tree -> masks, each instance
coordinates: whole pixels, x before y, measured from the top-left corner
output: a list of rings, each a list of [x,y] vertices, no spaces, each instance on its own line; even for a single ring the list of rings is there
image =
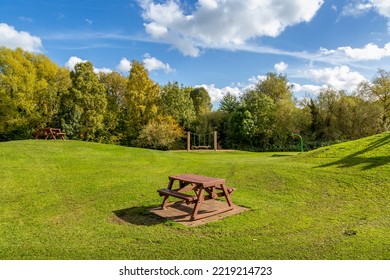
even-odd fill
[[[67,134],[72,138],[76,138],[84,140],[92,141],[96,140],[98,135],[104,129],[104,117],[106,112],[107,102],[105,94],[105,88],[98,78],[94,71],[92,63],[88,62],[84,62],[76,64],[74,69],[71,73],[72,86],[68,95],[63,96],[62,103],[62,126]]]
[[[186,129],[189,129],[193,121],[195,121],[196,117],[194,106],[190,94],[191,88],[180,86],[179,87],[178,82],[170,83],[170,81],[167,85],[163,86],[161,94],[161,103],[163,114],[172,116],[176,121]]]
[[[56,127],[60,126],[60,121],[59,123],[58,118],[60,103],[60,99],[62,95],[67,93],[71,85],[70,74],[68,70],[64,68],[60,68],[47,57],[41,54],[34,55],[30,54],[30,58],[36,70],[36,79],[34,91],[34,97],[36,104],[36,124],[34,125],[36,128],[47,127]]]
[[[211,99],[207,91],[207,90],[202,87],[198,87],[200,88],[195,88],[190,92],[190,96],[193,102],[193,103],[197,117],[198,116],[204,115],[210,113],[212,109]]]
[[[382,130],[385,131],[389,130],[390,126],[390,73],[382,69],[379,69],[376,78],[375,76],[371,83],[365,81],[360,84],[359,89],[361,95],[367,97],[373,102],[378,102],[382,109],[381,120]]]
[[[255,91],[261,94],[264,94],[268,96],[273,100],[275,104],[282,100],[292,100],[292,91],[291,93],[292,86],[288,82],[287,77],[281,74],[277,75],[276,73],[268,73],[264,79],[259,81],[255,88]]]
[[[358,97],[343,95],[338,101],[335,106],[334,112],[335,118],[335,129],[337,129],[339,135],[338,139],[351,140],[365,137],[377,133],[380,129],[380,124],[379,120],[380,114],[380,109],[377,104],[365,101]]]
[[[268,144],[274,130],[275,114],[275,105],[272,99],[267,95],[258,92],[253,90],[248,90],[242,97],[242,104],[243,108],[249,112],[254,126],[251,130],[246,129],[246,134],[251,140],[253,145],[258,146],[262,148],[267,144]],[[252,135],[249,135],[249,131],[252,131]],[[248,118],[247,115],[244,114],[245,118]]]
[[[310,110],[311,120],[309,131],[311,133],[311,137],[315,139],[316,140],[323,139],[324,137],[324,130],[323,126],[324,126],[322,117],[320,113],[320,110],[316,102],[311,97],[310,100],[307,106]]]
[[[131,145],[132,141],[137,139],[142,128],[151,121],[157,118],[159,112],[161,87],[149,78],[149,74],[142,63],[133,60],[128,81],[126,92],[124,99],[123,117],[124,123],[124,144]]]
[[[36,105],[34,98],[34,91],[36,84],[36,69],[30,59],[30,54],[20,49],[12,50],[5,48],[0,48],[0,136],[0,140],[24,139],[30,136],[37,118],[35,111]]]
[[[212,106],[210,97],[206,89],[199,87],[200,88],[195,88],[191,90],[190,95],[195,109],[196,117],[196,121],[192,125],[191,130],[196,133],[201,134],[208,133],[214,129],[211,125],[209,121],[209,116],[208,116],[211,112]]]
[[[318,131],[318,135],[320,135],[324,138],[318,140],[329,140],[333,141],[337,140],[340,135],[339,131],[337,129],[337,119],[335,115],[335,111],[337,103],[341,97],[345,95],[345,91],[339,91],[333,88],[330,87],[323,89],[322,88],[319,94],[317,100],[317,104],[321,117],[322,127],[320,131]]]
[[[228,147],[235,148],[247,148],[248,146],[252,147],[252,141],[254,136],[255,130],[255,122],[252,115],[250,111],[243,106],[238,107],[230,116],[228,124],[227,143]]]
[[[126,94],[127,86],[128,79],[122,75],[117,72],[113,72],[109,73],[100,73],[99,78],[100,82],[105,86],[107,103],[107,108],[106,113],[104,117],[104,125],[105,129],[99,134],[100,141],[110,143],[119,143],[121,140],[123,135],[122,131],[123,127],[121,124],[121,118],[123,109],[125,105],[124,102],[124,98]]]
[[[292,87],[285,76],[281,74],[278,75],[274,73],[268,73],[265,78],[259,81],[254,90],[258,96],[265,96],[269,98],[266,105],[264,97],[263,97],[263,104],[264,108],[259,110],[268,110],[268,113],[259,115],[265,117],[264,121],[262,123],[263,126],[261,135],[268,138],[268,144],[278,148],[279,149],[284,149],[287,141],[291,136],[291,132],[297,129],[297,123],[293,120],[297,110],[291,91]],[[264,145],[264,143],[259,145]]]
[[[225,94],[220,102],[219,110],[227,113],[231,113],[238,108],[240,104],[238,99],[237,96],[234,95],[229,92],[226,94]]]

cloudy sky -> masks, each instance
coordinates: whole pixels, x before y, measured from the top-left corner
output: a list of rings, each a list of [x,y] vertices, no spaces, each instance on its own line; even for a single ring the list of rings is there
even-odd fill
[[[59,65],[72,69],[75,63],[82,61],[92,61],[96,71],[117,71],[127,75],[133,59],[143,61],[153,80],[161,84],[177,81],[186,86],[203,86],[209,91],[215,106],[227,91],[238,95],[269,72],[283,73],[294,86],[294,93],[297,98],[315,94],[323,87],[330,86],[352,92],[360,81],[372,79],[379,68],[390,71],[390,0],[181,0],[33,0],[0,0],[0,46],[11,48],[21,47],[25,50],[45,54]]]

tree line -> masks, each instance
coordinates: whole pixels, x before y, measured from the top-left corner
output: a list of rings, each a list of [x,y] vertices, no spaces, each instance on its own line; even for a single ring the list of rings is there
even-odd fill
[[[328,143],[355,139],[388,130],[390,119],[390,73],[380,69],[371,82],[365,81],[351,94],[331,88],[323,88],[316,97],[306,98],[302,101],[296,100],[292,93],[292,86],[283,74],[269,73],[252,88],[247,90],[239,97],[229,93],[224,96],[218,109],[213,112],[210,96],[204,88],[196,88],[182,85],[177,82],[169,82],[165,85],[159,85],[153,81],[142,63],[133,59],[128,77],[117,72],[105,73],[95,73],[91,62],[78,63],[72,71],[58,66],[43,54],[36,54],[17,49],[0,48],[0,141],[5,141],[30,138],[35,130],[45,127],[59,127],[71,139],[159,149],[185,148],[185,130],[200,134],[217,130],[219,147],[229,149],[241,149],[258,151],[297,150],[297,140],[292,137],[292,133],[299,133],[305,140],[306,150]]]

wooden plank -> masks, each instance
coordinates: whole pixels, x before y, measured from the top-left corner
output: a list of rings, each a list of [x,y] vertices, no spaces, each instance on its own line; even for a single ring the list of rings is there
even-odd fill
[[[157,190],[159,191],[160,196],[167,195],[182,199],[188,201],[192,201],[197,199],[197,197],[185,193],[181,193],[174,190],[164,189]]]
[[[182,182],[192,183],[200,185],[205,187],[218,185],[223,184],[225,183],[225,179],[219,178],[214,178],[200,175],[192,174],[178,174],[180,175],[169,176],[170,180],[178,180]]]

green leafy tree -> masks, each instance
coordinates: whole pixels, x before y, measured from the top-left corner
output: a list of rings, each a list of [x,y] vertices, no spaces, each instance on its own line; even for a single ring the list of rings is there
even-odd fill
[[[201,134],[205,133],[209,133],[214,130],[209,121],[209,115],[212,109],[211,99],[207,90],[202,87],[198,87],[200,88],[195,88],[191,90],[190,94],[194,107],[196,115],[196,119],[193,123],[191,127],[191,131]]]
[[[291,91],[292,87],[289,83],[286,76],[281,74],[277,75],[276,73],[268,73],[264,79],[258,82],[254,90],[260,94],[263,94],[268,96],[272,99],[275,104],[279,103],[282,100],[292,100],[292,93]]]
[[[329,140],[333,141],[337,140],[340,135],[339,131],[337,129],[337,119],[335,113],[336,107],[338,102],[341,97],[345,95],[345,92],[336,90],[336,89],[330,87],[322,89],[319,94],[317,100],[323,124],[322,130],[322,134],[324,138],[323,140]]]
[[[249,111],[245,107],[241,106],[235,110],[230,116],[228,124],[227,143],[228,147],[233,148],[243,148],[252,147],[253,143],[252,143],[255,132],[256,127],[255,121],[250,111]]]
[[[308,103],[307,106],[308,107],[310,111],[311,121],[310,125],[309,130],[311,137],[312,138],[316,140],[320,139],[324,139],[324,122],[318,106],[316,101],[315,100],[311,98]]]
[[[167,85],[163,86],[161,94],[161,103],[163,114],[172,116],[176,121],[186,129],[189,129],[191,125],[196,119],[195,109],[190,95],[191,88],[179,86],[178,82],[170,83],[170,81]]]
[[[196,114],[198,116],[204,115],[210,113],[212,109],[211,99],[207,90],[202,87],[198,87],[200,88],[195,88],[191,90],[190,95],[191,99],[192,99]]]
[[[71,85],[70,75],[68,70],[64,68],[60,68],[47,57],[41,54],[35,55],[31,54],[31,60],[35,67],[36,71],[36,78],[34,98],[36,103],[36,109],[35,111],[37,119],[36,127],[59,127],[58,117],[60,104],[60,99],[62,95],[67,93]]]
[[[297,129],[297,123],[293,120],[297,113],[297,110],[293,96],[291,91],[292,87],[285,76],[281,74],[278,75],[274,73],[268,73],[264,79],[259,81],[254,90],[259,96],[264,96],[268,97],[271,102],[264,103],[265,99],[263,98],[263,104],[259,107],[263,106],[263,110],[269,113],[263,114],[265,127],[264,125],[260,128],[263,139],[259,146],[269,145],[282,150],[286,145],[286,143],[291,136],[291,132]],[[268,143],[264,142],[264,137],[268,139]]]
[[[105,129],[100,133],[99,137],[100,141],[104,142],[113,143],[119,143],[123,137],[122,128],[123,128],[121,119],[123,107],[125,106],[124,102],[124,98],[126,94],[128,78],[125,77],[117,72],[113,72],[109,73],[99,73],[99,79],[104,86],[106,91],[107,107],[106,113],[104,117],[104,125]]]
[[[335,106],[334,112],[335,118],[335,129],[337,129],[339,135],[338,139],[345,140],[352,140],[368,136],[376,133],[381,130],[380,115],[380,108],[377,104],[365,101],[358,97],[354,96],[342,95]]]
[[[239,107],[240,103],[238,97],[228,92],[229,93],[225,94],[220,102],[219,110],[227,113],[231,113],[233,112]]]
[[[69,137],[90,141],[95,141],[100,133],[104,128],[104,118],[106,111],[107,104],[106,93],[104,85],[99,81],[98,76],[94,72],[93,65],[89,62],[85,62],[76,64],[74,69],[71,73],[72,86],[68,95],[64,96],[62,103],[62,126]]]
[[[386,131],[390,129],[390,72],[386,71],[382,69],[379,69],[376,78],[375,76],[371,83],[366,81],[361,83],[359,87],[360,94],[368,98],[373,102],[379,103],[382,109],[381,120],[382,130]]]
[[[242,106],[250,112],[251,118],[253,122],[254,128],[250,131],[252,131],[252,135],[246,135],[251,139],[251,143],[255,145],[263,148],[269,141],[272,136],[274,130],[275,112],[275,105],[272,99],[267,95],[252,90],[245,93],[242,98]]]

